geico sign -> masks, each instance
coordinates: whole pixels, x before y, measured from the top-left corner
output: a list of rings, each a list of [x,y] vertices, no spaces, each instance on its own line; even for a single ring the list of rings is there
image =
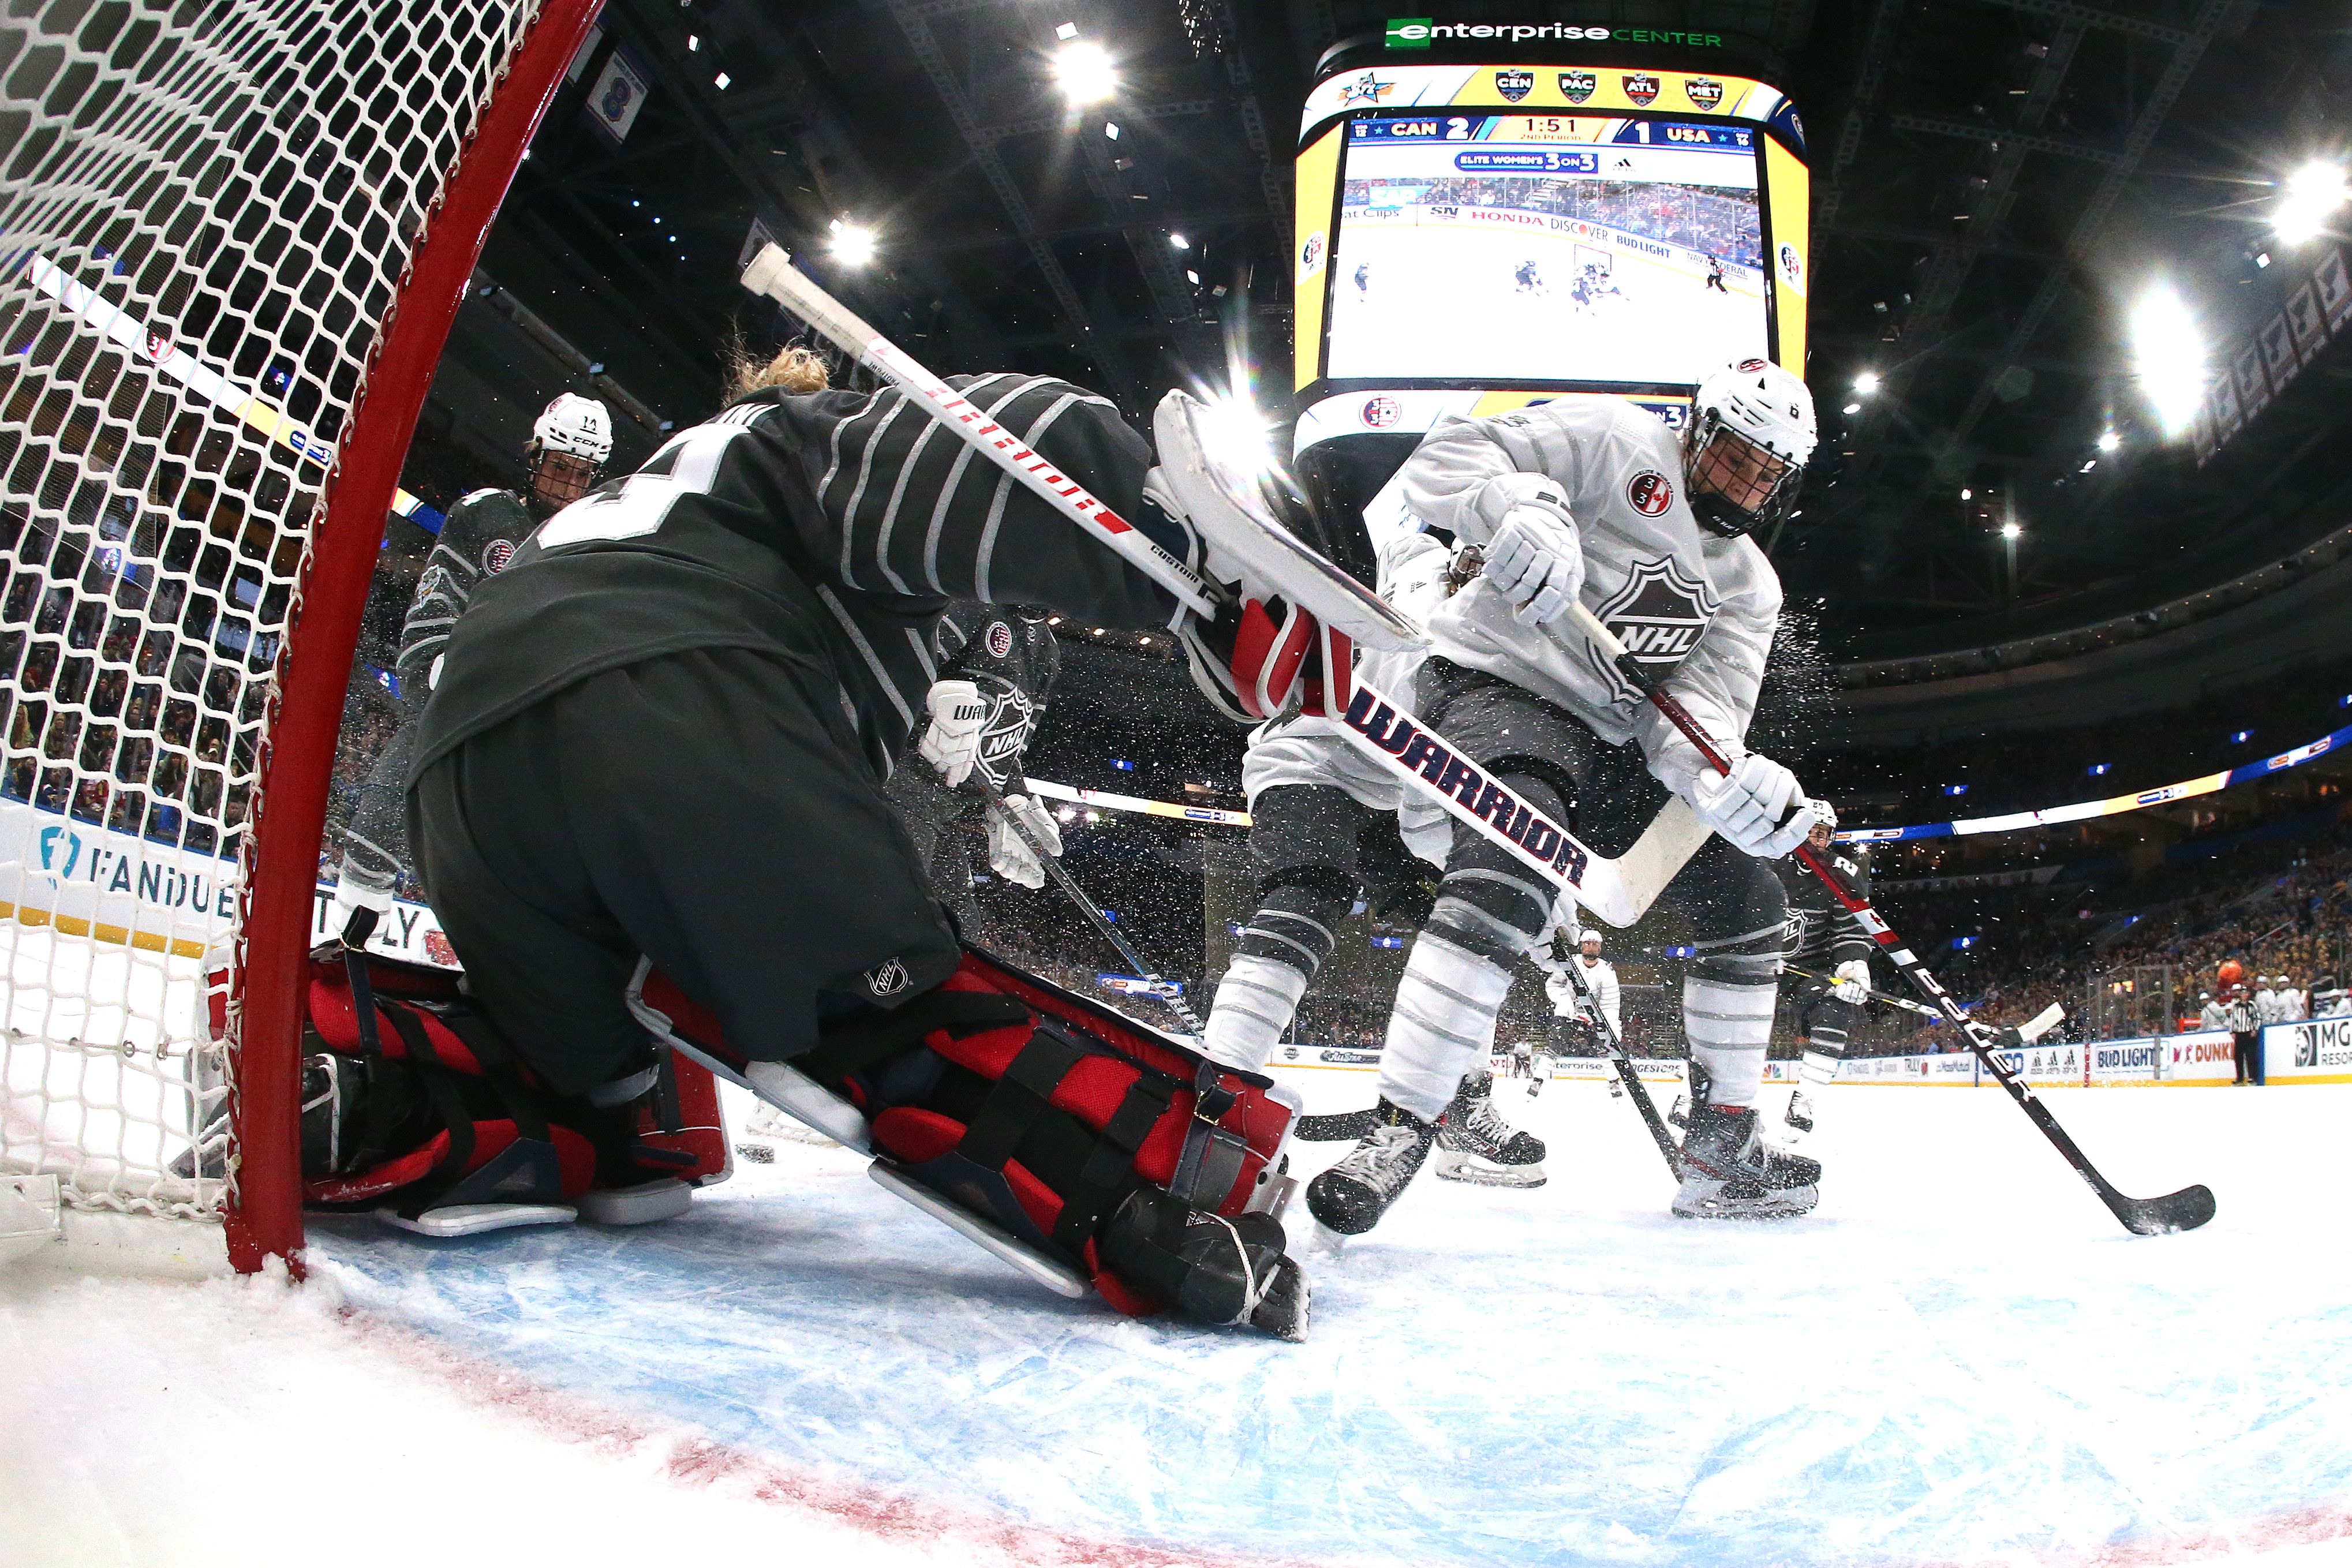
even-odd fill
[[[2297,1069],[2352,1068],[2352,1019],[2333,1019],[2294,1025],[2294,1064]]]

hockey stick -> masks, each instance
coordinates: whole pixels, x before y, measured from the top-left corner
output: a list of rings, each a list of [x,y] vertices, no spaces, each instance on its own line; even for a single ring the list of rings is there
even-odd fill
[[[2217,1208],[2213,1193],[2201,1183],[2154,1199],[2135,1199],[2122,1193],[2095,1168],[2036,1093],[1999,1059],[2000,1031],[1972,1018],[1913,954],[1868,903],[1849,893],[1807,844],[1801,841],[1792,852],[1883,949],[1942,1017],[1960,1030],[1979,1061],[2128,1230],[2144,1236],[2193,1229],[2211,1220]],[[1570,603],[1569,616],[1618,672],[1682,733],[1718,773],[1727,776],[1732,768],[1722,750],[1678,700],[1629,653],[1622,642],[1580,603]]]
[[[1596,1022],[1609,1050],[1611,1060],[1626,1092],[1633,1103],[1676,1181],[1682,1181],[1684,1174],[1678,1148],[1641,1081],[1615,1028],[1610,1022],[1590,986],[1577,972],[1577,959],[1571,955],[1562,968],[1580,1001]]]
[[[1517,857],[1555,890],[1570,891],[1580,904],[1612,925],[1626,926],[1637,920],[1674,868],[1650,865],[1661,856],[1629,853],[1625,862],[1595,854],[1561,826],[1500,788],[1385,694],[1351,680],[1346,637],[1325,628],[1325,705],[1344,737],[1405,788],[1431,800]],[[795,268],[781,246],[765,246],[740,275],[744,287],[776,300],[908,396],[911,402],[1076,524],[1117,551],[1199,615],[1214,616],[1216,606],[1209,584],[1080,485],[993,421]],[[1394,627],[1402,619],[1269,519],[1255,519],[1297,563],[1320,566],[1326,581],[1358,596]]]
[[[1081,890],[1056,856],[1049,853],[1019,814],[1008,809],[1000,789],[976,768],[971,777],[978,781],[991,810],[1027,846],[1042,866],[1101,936],[1142,979],[1154,984],[1170,984],[1158,973],[1148,966],[1096,904]],[[1196,1038],[1202,1033],[1203,1024],[1177,992],[1161,998]]]
[[[1866,999],[1916,1014],[1947,1021],[1939,1011],[1907,998],[1872,988],[1864,987]],[[1824,976],[1784,963],[1783,972],[1803,979],[1820,982],[1833,987],[1841,983],[1831,976]]]

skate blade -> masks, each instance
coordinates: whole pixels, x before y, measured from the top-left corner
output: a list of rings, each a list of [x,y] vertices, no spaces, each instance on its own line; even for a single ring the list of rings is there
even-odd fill
[[[1500,1166],[1454,1151],[1442,1151],[1433,1168],[1439,1179],[1473,1185],[1516,1189],[1534,1188],[1545,1185],[1549,1177],[1541,1162],[1521,1166]]]
[[[1325,1225],[1319,1220],[1315,1220],[1307,1241],[1307,1251],[1311,1256],[1324,1256],[1336,1260],[1342,1256],[1351,1238]]]
[[[1799,1218],[1810,1212],[1818,1203],[1818,1188],[1813,1186],[1785,1189],[1758,1197],[1725,1197],[1722,1183],[1686,1184],[1677,1194],[1670,1211],[1677,1218],[1694,1219],[1744,1220],[1774,1220]]]

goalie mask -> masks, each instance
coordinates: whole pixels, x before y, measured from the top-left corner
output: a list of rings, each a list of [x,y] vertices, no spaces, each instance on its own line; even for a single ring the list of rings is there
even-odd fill
[[[1701,525],[1723,537],[1739,537],[1764,524],[1777,524],[1788,517],[1818,437],[1812,396],[1799,376],[1768,361],[1751,357],[1710,372],[1697,386],[1683,443],[1691,508]]]
[[[530,476],[530,501],[532,510],[542,517],[551,517],[599,485],[614,444],[609,410],[599,401],[565,392],[550,402],[534,422],[532,436],[524,447],[525,465]]]

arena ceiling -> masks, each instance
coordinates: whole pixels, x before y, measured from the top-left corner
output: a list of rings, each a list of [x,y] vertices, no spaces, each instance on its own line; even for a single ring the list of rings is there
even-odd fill
[[[1792,598],[1820,600],[1835,647],[1874,658],[1985,645],[2189,593],[2328,533],[2351,495],[2336,449],[2345,366],[2326,341],[2276,401],[2201,467],[2189,441],[2162,439],[2126,332],[2128,308],[2149,282],[2170,279],[2223,361],[2308,277],[2325,238],[2288,248],[2270,230],[2279,179],[2306,159],[2346,152],[2331,136],[2352,104],[2352,42],[2327,6],[2227,0],[1688,0],[1537,4],[1491,0],[1459,16],[1715,30],[1787,86],[1805,112],[1816,183],[1811,365],[1826,434],[1802,517],[1772,544]],[[609,0],[603,41],[550,115],[484,256],[483,270],[656,415],[683,423],[715,406],[721,348],[737,334],[767,348],[784,325],[732,280],[754,217],[855,306],[940,371],[1045,370],[1103,389],[1136,416],[1169,384],[1222,383],[1234,351],[1259,362],[1269,402],[1287,389],[1290,157],[1298,106],[1318,56],[1334,39],[1379,28],[1394,6],[1319,0]],[[1121,85],[1108,102],[1073,111],[1050,75],[1064,23],[1117,59]],[[624,141],[591,124],[584,101],[615,45],[649,88]],[[856,267],[829,254],[835,222],[870,227],[877,255]],[[497,370],[446,377],[443,401],[494,394]],[[459,333],[452,358],[494,358],[492,335]],[[632,429],[625,455],[657,437]]]

